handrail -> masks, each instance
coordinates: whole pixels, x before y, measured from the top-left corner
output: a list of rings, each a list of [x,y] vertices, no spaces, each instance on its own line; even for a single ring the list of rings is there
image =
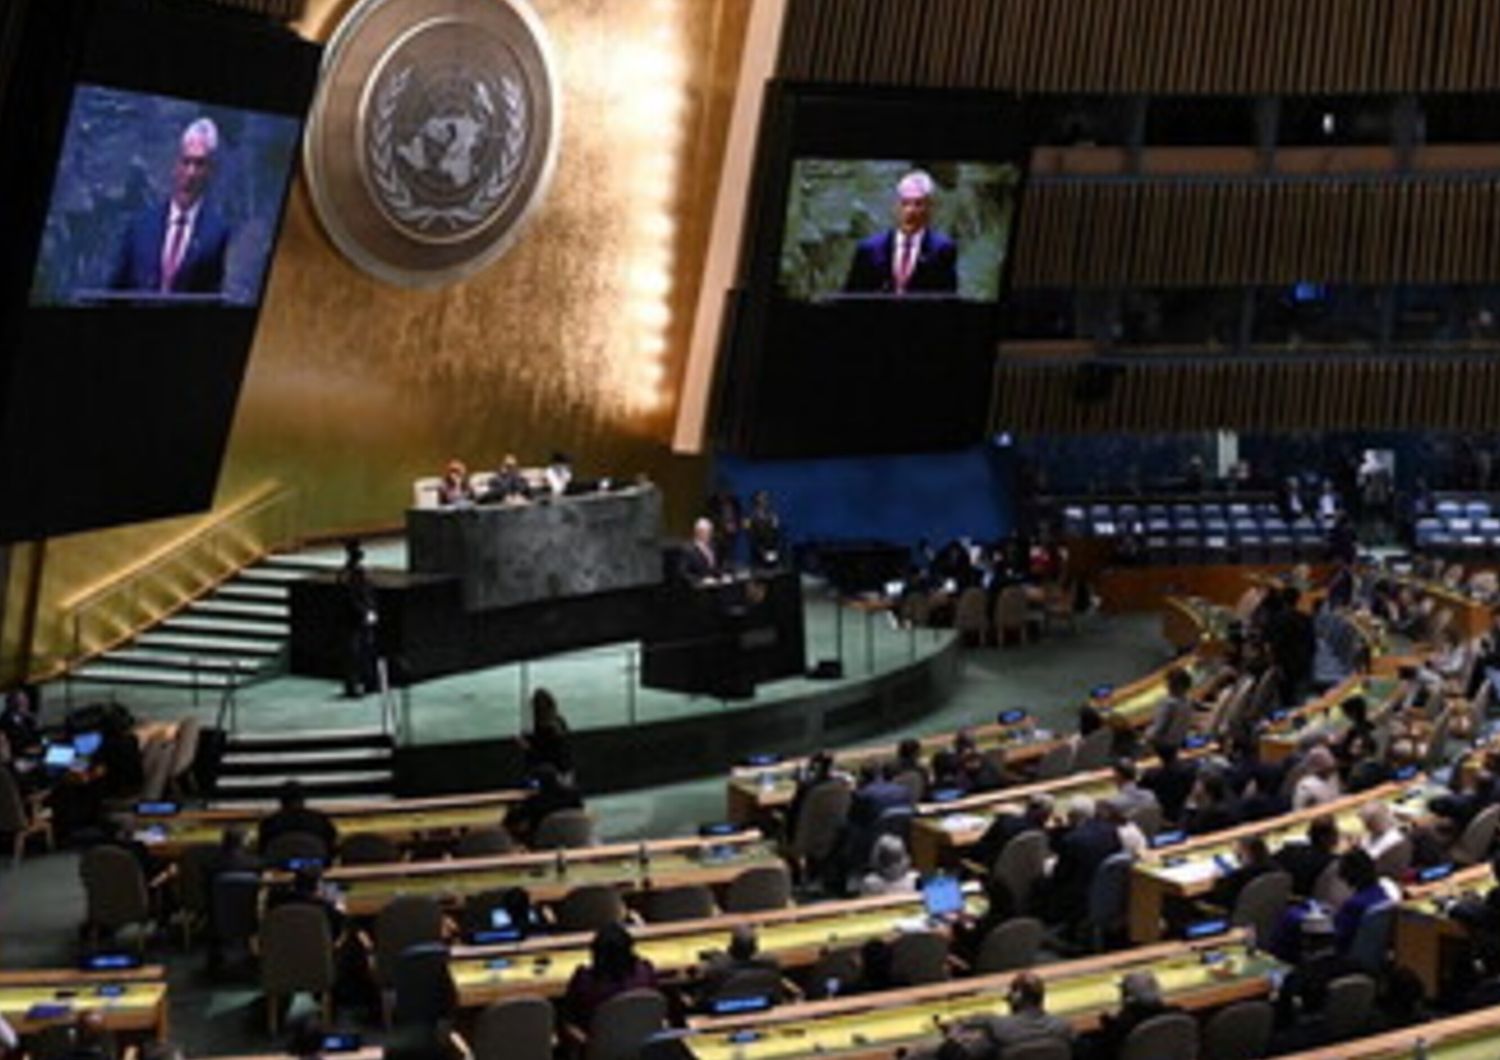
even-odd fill
[[[84,661],[131,640],[145,620],[153,622],[181,608],[274,549],[294,542],[290,505],[298,493],[274,481],[263,484],[200,525],[170,541],[105,582],[80,591],[62,601],[59,608],[61,622],[71,625],[72,642],[59,668],[67,672]],[[141,590],[172,565],[213,544],[215,570],[207,578],[183,592],[181,597],[164,610],[157,608],[146,615],[134,613],[139,610]],[[238,528],[248,529],[248,521],[278,508],[287,509],[281,528],[264,534],[265,541],[233,541],[242,554],[230,558],[217,540]],[[118,628],[86,647],[84,643],[84,622],[108,606],[132,594],[136,597],[123,603],[130,613],[114,625]]]

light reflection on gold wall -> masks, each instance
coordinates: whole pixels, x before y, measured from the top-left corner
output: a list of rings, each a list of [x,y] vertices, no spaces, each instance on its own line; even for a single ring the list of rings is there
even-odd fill
[[[667,451],[743,36],[751,0],[531,0],[551,35],[563,96],[561,145],[553,187],[520,242],[497,264],[466,283],[436,292],[410,292],[383,285],[346,263],[323,234],[300,179],[294,186],[218,494],[221,507],[270,479],[298,488],[304,536],[393,525],[410,498],[410,481],[457,455],[476,469],[494,464],[508,450],[537,463],[558,447],[571,453],[583,475],[649,473],[666,491],[671,529],[682,530],[702,499],[703,464]],[[56,603],[193,522],[176,521],[53,541],[43,584],[39,649],[44,656],[63,638]],[[347,0],[309,0],[303,33],[324,40],[350,5]]]

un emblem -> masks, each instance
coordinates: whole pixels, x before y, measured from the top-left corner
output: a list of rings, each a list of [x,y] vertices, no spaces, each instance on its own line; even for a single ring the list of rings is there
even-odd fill
[[[341,251],[360,267],[383,280],[407,286],[435,286],[471,275],[503,254],[545,191],[555,159],[559,110],[548,46],[540,23],[523,0],[362,0],[338,27],[329,46],[306,143],[306,166],[315,204],[327,232]]]

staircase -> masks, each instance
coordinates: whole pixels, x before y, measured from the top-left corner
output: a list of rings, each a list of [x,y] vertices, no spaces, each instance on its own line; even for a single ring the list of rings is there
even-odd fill
[[[214,785],[213,803],[217,806],[274,802],[284,784],[294,779],[302,785],[309,800],[321,803],[356,798],[363,800],[392,796],[394,785],[394,739],[377,728],[298,732],[294,734],[264,733],[232,733],[227,736]]]
[[[329,568],[327,564],[305,559],[272,556],[260,561],[129,642],[80,666],[73,674],[75,680],[119,688],[165,688],[218,692],[284,673],[290,629],[289,584]]]

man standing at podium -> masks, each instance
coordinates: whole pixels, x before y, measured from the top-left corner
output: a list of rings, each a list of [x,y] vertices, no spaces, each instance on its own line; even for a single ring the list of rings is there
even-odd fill
[[[957,246],[953,239],[929,226],[935,182],[926,171],[913,170],[898,182],[895,210],[896,227],[878,233],[858,243],[844,286],[845,293],[900,297],[909,294],[956,296],[958,287]]]
[[[720,559],[713,543],[715,525],[707,518],[699,518],[694,524],[692,541],[682,554],[680,570],[682,577],[690,584],[697,585],[719,576],[722,572]]]

